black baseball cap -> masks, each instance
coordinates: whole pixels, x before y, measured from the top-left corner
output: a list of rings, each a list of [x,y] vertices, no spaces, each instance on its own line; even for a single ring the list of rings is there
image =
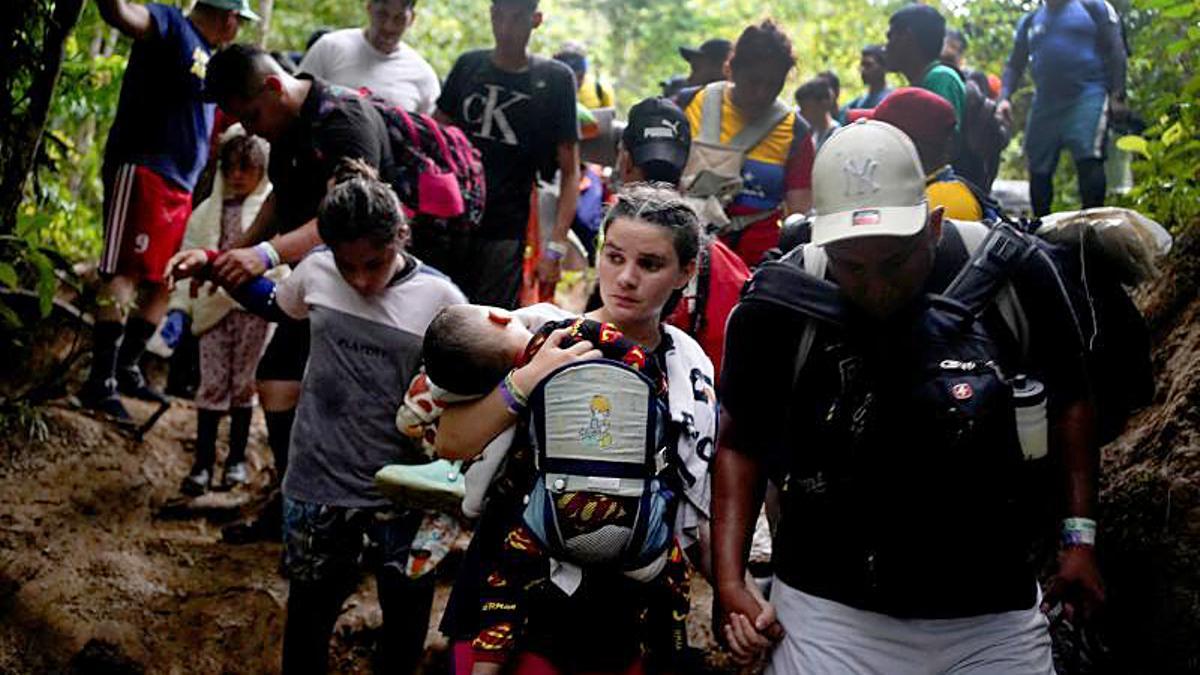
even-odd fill
[[[640,166],[652,162],[663,162],[681,171],[686,164],[690,150],[691,134],[688,122],[681,109],[670,100],[662,97],[652,97],[639,102],[630,109],[627,124],[622,136],[622,142],[635,164]]]
[[[697,58],[702,58],[711,62],[724,63],[733,49],[733,45],[729,40],[721,39],[711,39],[706,41],[697,48],[687,47],[679,47],[679,54],[690,63]]]

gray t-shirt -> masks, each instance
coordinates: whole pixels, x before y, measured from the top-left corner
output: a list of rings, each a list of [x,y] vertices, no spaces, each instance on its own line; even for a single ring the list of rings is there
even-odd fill
[[[408,256],[406,269],[381,293],[367,298],[359,294],[338,274],[331,251],[321,250],[308,256],[276,289],[277,306],[294,318],[308,318],[311,323],[311,348],[292,434],[288,468],[283,484],[284,495],[295,500],[346,507],[375,507],[390,503],[374,487],[374,474],[386,464],[425,462],[420,447],[397,430],[394,420],[407,386],[419,369],[423,337],[430,320],[445,306],[467,302],[464,296],[444,275]]]
[[[332,83],[354,89],[365,87],[375,94],[411,112],[432,114],[441,91],[440,81],[429,63],[410,46],[403,42],[391,53],[381,53],[365,39],[363,28],[351,28],[331,32],[320,38],[305,55],[299,66],[300,70]]]

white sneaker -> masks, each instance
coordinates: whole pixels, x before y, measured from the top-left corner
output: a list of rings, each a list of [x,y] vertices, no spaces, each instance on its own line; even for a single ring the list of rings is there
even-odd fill
[[[223,484],[225,488],[230,489],[238,485],[245,485],[248,481],[248,470],[245,462],[237,462],[233,464],[225,467],[223,478]]]

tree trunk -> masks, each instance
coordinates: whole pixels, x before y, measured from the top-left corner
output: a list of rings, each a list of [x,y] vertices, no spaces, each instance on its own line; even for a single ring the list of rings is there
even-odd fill
[[[260,17],[258,41],[258,46],[266,50],[271,24],[274,0],[259,0],[259,8],[258,13]]]
[[[10,108],[11,118],[0,132],[3,136],[0,140],[0,233],[10,233],[14,228],[26,181],[42,138],[54,90],[61,71],[65,42],[78,21],[83,7],[83,0],[56,0],[49,15],[39,22],[44,31],[39,60],[31,65],[29,85],[22,94],[24,112],[16,113]],[[30,20],[37,21],[36,16],[30,16]],[[9,87],[16,78],[8,80]]]

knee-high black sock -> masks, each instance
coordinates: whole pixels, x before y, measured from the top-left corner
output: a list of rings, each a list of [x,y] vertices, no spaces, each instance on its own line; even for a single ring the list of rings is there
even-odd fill
[[[1077,174],[1082,206],[1085,209],[1103,206],[1105,201],[1107,184],[1103,160],[1097,159],[1088,159],[1076,162]]]
[[[125,327],[124,337],[117,353],[117,369],[128,369],[138,366],[141,357],[144,353],[147,343],[154,333],[156,326],[142,318],[134,316],[129,318]]]
[[[114,321],[100,321],[95,324],[93,332],[93,354],[91,368],[87,382],[87,386],[92,392],[107,391],[111,393],[115,392],[115,384],[114,380],[119,346],[122,342],[124,327],[122,323]]]
[[[292,579],[289,583],[289,591],[283,643],[282,670],[283,675],[320,675],[328,671],[328,658],[333,630],[343,602],[353,590],[353,586],[337,580],[328,580],[309,582]]]
[[[414,581],[396,569],[385,567],[377,571],[377,592],[383,615],[383,636],[377,658],[377,672],[417,672],[424,650],[424,644],[429,623],[435,588],[431,576]]]
[[[1031,204],[1034,216],[1039,217],[1049,214],[1053,199],[1053,172],[1046,174],[1030,174],[1029,180]]]
[[[274,459],[277,478],[281,481],[286,471],[291,433],[296,411],[293,408],[285,411],[269,411],[264,413],[268,432],[268,440]]]
[[[229,441],[229,452],[226,462],[226,467],[238,462],[244,462],[246,458],[246,451],[252,416],[253,409],[249,407],[231,408],[231,415]]]
[[[198,409],[197,424],[197,434],[195,452],[195,458],[192,470],[194,472],[202,469],[211,470],[215,463],[216,449],[216,442],[220,420],[223,415],[222,411]]]

